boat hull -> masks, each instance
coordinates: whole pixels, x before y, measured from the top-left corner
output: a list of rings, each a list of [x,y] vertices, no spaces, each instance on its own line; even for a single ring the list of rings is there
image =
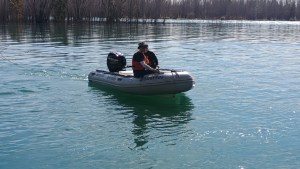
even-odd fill
[[[153,74],[147,75],[142,78],[134,78],[132,71],[109,72],[101,70],[91,71],[87,79],[92,83],[103,86],[115,89],[121,91],[134,94],[147,94],[151,95],[170,94],[175,94],[188,91],[188,90],[192,89],[195,83],[194,79],[188,72],[184,71],[165,70],[158,74]]]

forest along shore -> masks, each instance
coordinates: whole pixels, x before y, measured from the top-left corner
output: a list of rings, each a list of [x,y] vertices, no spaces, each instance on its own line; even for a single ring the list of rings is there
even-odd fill
[[[300,0],[38,0],[0,0],[0,22],[4,23],[9,22],[23,22],[44,23],[52,21],[55,22],[137,22],[152,22],[156,23],[159,19],[183,19],[219,19],[223,20],[227,19],[260,20],[300,20]]]

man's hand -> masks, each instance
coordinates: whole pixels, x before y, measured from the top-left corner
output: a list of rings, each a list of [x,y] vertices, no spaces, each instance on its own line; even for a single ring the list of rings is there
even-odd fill
[[[151,70],[155,73],[159,73],[160,71],[156,69]]]

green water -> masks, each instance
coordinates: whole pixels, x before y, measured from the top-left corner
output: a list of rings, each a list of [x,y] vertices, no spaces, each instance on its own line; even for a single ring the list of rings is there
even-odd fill
[[[0,169],[36,168],[43,169],[66,168],[221,168],[299,168],[300,114],[300,22],[193,21],[189,23],[175,23],[151,25],[129,25],[125,24],[109,25],[104,24],[46,25],[9,24],[0,26],[0,54],[1,58],[0,67]],[[196,78],[196,85],[191,91],[175,96],[135,96],[105,89],[88,84],[87,74],[96,68],[106,69],[106,56],[111,51],[123,52],[129,61],[137,47],[137,43],[145,39],[153,51],[157,54],[161,68],[187,70]]]

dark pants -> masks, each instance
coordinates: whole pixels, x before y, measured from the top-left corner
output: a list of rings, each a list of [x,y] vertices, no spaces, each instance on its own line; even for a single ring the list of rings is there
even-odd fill
[[[143,76],[150,74],[151,74],[155,73],[150,70],[134,70],[133,73],[134,73],[134,77],[139,78],[145,77]]]

